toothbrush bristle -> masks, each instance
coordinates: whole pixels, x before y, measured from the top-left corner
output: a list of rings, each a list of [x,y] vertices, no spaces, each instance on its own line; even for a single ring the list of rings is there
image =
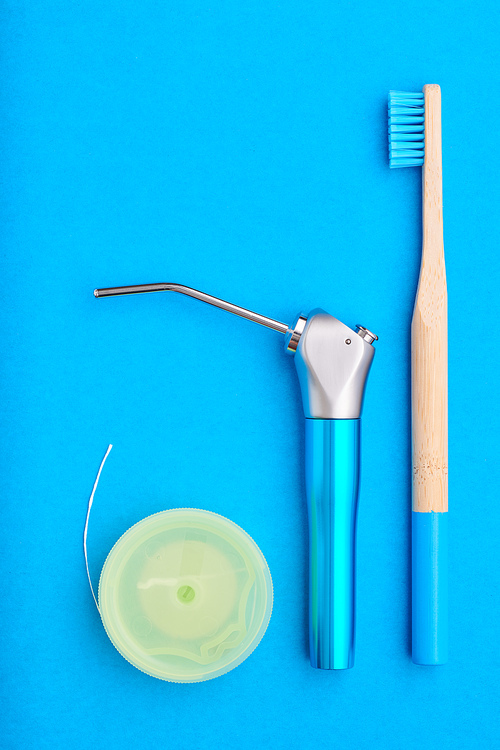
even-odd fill
[[[422,166],[424,162],[424,126],[425,114],[423,93],[413,93],[397,91],[390,91],[388,102],[389,128],[389,160],[391,168],[415,166]]]

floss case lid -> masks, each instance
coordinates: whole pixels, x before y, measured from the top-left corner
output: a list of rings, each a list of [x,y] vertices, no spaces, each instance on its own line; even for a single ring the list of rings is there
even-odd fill
[[[229,671],[242,662],[258,645],[269,623],[273,599],[272,581],[267,563],[261,551],[249,535],[233,522],[212,512],[194,509],[177,509],[160,512],[144,519],[128,530],[116,543],[106,559],[99,582],[99,608],[106,632],[117,649],[130,663],[151,676],[174,682],[194,682],[212,679]]]

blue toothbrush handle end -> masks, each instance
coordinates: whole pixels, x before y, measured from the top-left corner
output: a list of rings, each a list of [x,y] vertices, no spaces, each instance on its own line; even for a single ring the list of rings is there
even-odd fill
[[[412,511],[412,661],[419,665],[442,665],[448,661],[448,513],[422,512]]]

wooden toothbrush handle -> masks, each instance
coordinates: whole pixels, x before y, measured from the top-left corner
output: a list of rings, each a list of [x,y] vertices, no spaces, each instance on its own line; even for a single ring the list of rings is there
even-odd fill
[[[441,94],[439,86],[432,84],[424,87],[425,107],[425,158],[422,177],[423,195],[423,244],[421,268],[411,330],[413,482],[413,511],[442,513],[448,510],[447,341],[447,293],[443,238],[441,130]]]

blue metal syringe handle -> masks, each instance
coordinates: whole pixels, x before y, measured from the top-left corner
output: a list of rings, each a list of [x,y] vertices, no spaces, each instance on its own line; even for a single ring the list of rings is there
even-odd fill
[[[309,523],[309,572],[310,582],[309,617],[310,658],[312,667],[324,669],[346,669],[354,666],[355,613],[355,550],[359,471],[360,419],[306,419],[306,482]]]
[[[293,353],[300,386],[306,423],[306,482],[309,523],[309,591],[310,657],[312,667],[331,670],[351,668],[354,664],[355,612],[355,548],[358,490],[359,486],[360,418],[366,380],[375,352],[372,344],[377,337],[364,327],[357,326],[355,331],[322,310],[316,309],[307,318],[300,316],[286,338],[287,351]]]

